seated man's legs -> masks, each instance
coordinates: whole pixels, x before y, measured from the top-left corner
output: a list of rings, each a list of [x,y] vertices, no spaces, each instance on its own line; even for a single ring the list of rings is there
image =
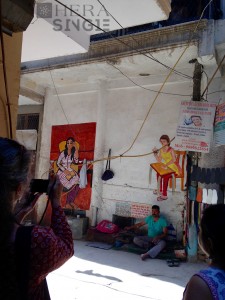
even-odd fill
[[[148,252],[147,250],[147,254],[152,258],[154,258],[165,248],[166,244],[166,241],[162,240],[160,240],[157,244],[152,247]]]
[[[147,236],[136,236],[135,238],[134,236],[133,243],[135,244],[142,248],[147,249],[149,248],[150,243],[152,239],[153,238],[151,238]]]

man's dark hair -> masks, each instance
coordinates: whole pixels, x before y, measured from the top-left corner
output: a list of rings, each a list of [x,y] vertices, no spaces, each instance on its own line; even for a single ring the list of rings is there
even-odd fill
[[[160,209],[158,205],[154,205],[153,204],[152,209],[156,209],[160,211]]]

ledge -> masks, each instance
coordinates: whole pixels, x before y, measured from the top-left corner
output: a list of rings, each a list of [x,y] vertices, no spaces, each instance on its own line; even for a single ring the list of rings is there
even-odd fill
[[[138,54],[137,51],[144,53],[151,51],[160,51],[168,48],[180,46],[187,44],[190,38],[190,33],[194,31],[199,21],[187,23],[155,29],[136,34],[123,36],[118,38],[115,38],[93,42],[91,44],[88,52],[86,53],[54,58],[35,61],[25,62],[21,64],[21,74],[37,72],[52,69],[56,69],[91,63],[108,60],[115,62],[120,58],[131,55]],[[199,31],[201,32],[207,28],[208,20],[203,20],[199,23],[197,32],[194,35],[191,42],[194,43],[200,39]]]

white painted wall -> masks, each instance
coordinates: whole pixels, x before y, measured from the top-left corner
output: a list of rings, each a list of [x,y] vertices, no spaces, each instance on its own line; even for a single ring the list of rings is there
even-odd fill
[[[95,159],[107,156],[109,147],[112,149],[112,155],[120,155],[130,147],[145,117],[148,110],[154,99],[155,94],[137,87],[121,88],[108,88],[109,83],[104,81],[96,84],[96,90],[88,91],[80,93],[80,86],[74,86],[67,95],[64,88],[62,96],[57,90],[58,95],[52,90],[47,90],[44,111],[41,146],[40,161],[38,173],[40,178],[46,178],[49,167],[50,142],[45,142],[51,140],[51,126],[55,125],[72,124],[91,122],[97,122],[95,153]],[[180,183],[178,179],[176,192],[169,191],[169,200],[158,203],[152,192],[156,185],[156,177],[153,173],[152,183],[149,185],[149,164],[155,161],[152,155],[142,157],[115,159],[110,163],[116,177],[104,183],[100,178],[105,166],[105,161],[94,165],[93,188],[91,207],[98,208],[97,222],[103,219],[111,219],[115,211],[115,207],[118,202],[124,203],[159,204],[162,212],[173,225],[177,227],[181,237],[182,221],[181,213],[183,209],[184,195],[180,190]],[[126,155],[136,155],[150,152],[154,146],[160,147],[159,138],[162,134],[168,134],[172,139],[175,135],[181,97],[161,94],[152,109],[140,135],[132,148]],[[192,94],[192,83],[188,81],[168,83],[163,91]],[[147,88],[159,89],[162,79],[157,83]],[[93,216],[91,209],[87,214],[92,220]]]

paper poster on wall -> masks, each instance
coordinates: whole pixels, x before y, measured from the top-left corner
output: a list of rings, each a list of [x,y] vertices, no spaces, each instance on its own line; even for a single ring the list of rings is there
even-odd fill
[[[201,102],[193,101],[181,101],[180,112],[177,128],[175,141],[174,148],[177,150],[195,151],[197,152],[208,153],[210,148],[210,144],[211,138],[213,131],[213,127],[214,119],[215,115],[216,103]]]
[[[148,216],[149,214],[150,216],[151,209],[151,205],[143,204],[132,204],[131,207],[131,217],[138,218],[144,218]]]
[[[92,161],[94,158],[95,134],[96,130],[96,123],[86,123],[82,124],[53,126],[52,128],[50,157],[52,170],[58,175],[60,180],[63,185],[63,190],[62,203],[63,207],[76,209],[87,210],[90,208],[92,177],[92,168],[86,168],[89,166],[84,162]]]
[[[218,105],[216,111],[215,121],[214,130],[214,140],[215,146],[225,145],[225,103]]]

